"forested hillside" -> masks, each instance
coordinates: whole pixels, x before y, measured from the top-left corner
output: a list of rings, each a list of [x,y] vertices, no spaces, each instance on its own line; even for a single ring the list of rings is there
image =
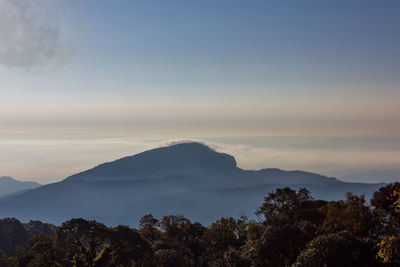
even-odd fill
[[[156,218],[149,214],[141,217],[138,230],[127,226],[108,227],[99,222],[73,218],[57,227],[39,222],[31,222],[24,224],[15,219],[4,219],[0,221],[0,266],[238,266],[400,266],[400,183],[395,183],[383,187],[375,192],[369,204],[363,196],[348,193],[345,200],[329,201],[314,199],[308,190],[303,188],[296,191],[286,187],[278,189],[266,196],[262,204],[256,212],[260,220],[250,220],[243,216],[236,218],[229,217],[221,218],[208,226],[193,222],[181,215],[172,215]]]

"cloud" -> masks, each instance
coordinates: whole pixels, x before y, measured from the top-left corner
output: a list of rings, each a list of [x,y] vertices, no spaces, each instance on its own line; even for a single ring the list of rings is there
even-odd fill
[[[75,135],[62,135],[35,137],[10,135],[0,139],[0,169],[3,175],[10,175],[17,178],[28,180],[34,180],[45,183],[62,179],[73,174],[93,167],[99,164],[145,151],[149,149],[180,143],[193,142],[200,142],[219,152],[227,153],[234,156],[240,168],[247,169],[278,168],[288,170],[302,170],[323,173],[327,173],[331,171],[355,168],[365,169],[380,168],[395,168],[400,166],[400,150],[380,150],[335,149],[327,147],[321,148],[310,146],[303,146],[297,147],[293,141],[297,137],[285,138],[260,137],[255,143],[256,138],[249,136],[236,139],[230,136],[219,137],[217,142],[211,138],[195,138],[169,139],[164,141],[148,135],[140,136],[128,136],[112,137],[102,134],[85,135],[80,132]],[[312,139],[317,143],[322,141],[318,138],[310,138],[307,142],[312,144]]]

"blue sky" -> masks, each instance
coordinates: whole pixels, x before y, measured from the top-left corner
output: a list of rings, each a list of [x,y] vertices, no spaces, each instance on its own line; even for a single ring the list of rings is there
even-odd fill
[[[168,140],[183,139],[205,140],[236,155],[241,166],[250,168],[273,167],[302,169],[321,172],[350,168],[400,167],[400,149],[397,144],[400,139],[400,35],[400,1],[239,1],[233,0],[173,1],[91,0],[88,4],[86,40],[78,56],[67,66],[57,72],[38,76],[23,75],[0,68],[0,158],[0,175],[11,175],[18,178],[45,181],[58,180],[74,172],[117,157],[136,153]]]
[[[395,2],[359,1],[334,1],[330,3],[318,1],[220,1],[120,1],[112,6],[106,1],[97,1],[97,8],[92,9],[93,20],[91,40],[88,46],[99,59],[107,60],[118,75],[130,74],[139,82],[158,80],[167,83],[176,82],[192,88],[198,83],[218,85],[226,90],[233,90],[228,87],[237,83],[247,85],[247,90],[258,92],[265,91],[265,85],[279,85],[283,82],[289,85],[301,83],[305,85],[346,85],[354,88],[376,86],[398,86],[398,63],[399,59],[398,46],[400,39],[398,32],[399,22],[399,4]],[[243,94],[249,93],[241,87],[233,89],[235,93]],[[273,86],[266,90],[275,93]],[[125,70],[121,74],[121,66]]]

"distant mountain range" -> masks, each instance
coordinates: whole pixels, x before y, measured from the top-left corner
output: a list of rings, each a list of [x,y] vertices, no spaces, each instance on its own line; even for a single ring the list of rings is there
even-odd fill
[[[3,176],[1,177],[0,178],[0,197],[2,197],[13,194],[23,191],[36,188],[42,185],[38,184],[40,183],[33,182],[19,181],[7,176]]]
[[[375,183],[373,182],[379,181],[387,183],[394,182],[399,182],[400,180],[400,170],[388,169],[377,169],[373,170],[369,170],[356,172],[349,174],[341,176],[340,179],[346,181],[352,181],[356,182],[361,181],[371,183]]]
[[[151,150],[132,156],[102,164],[94,168],[71,176],[60,182],[47,185],[12,196],[0,199],[0,217],[15,217],[23,221],[34,219],[56,224],[74,217],[82,217],[88,219],[95,219],[110,225],[121,224],[136,225],[143,215],[151,213],[156,216],[160,216],[180,213],[189,218],[207,224],[223,216],[237,216],[244,214],[251,217],[269,192],[277,188],[288,186],[295,189],[302,187],[308,188],[315,198],[330,200],[343,199],[346,192],[364,194],[369,198],[382,184],[349,183],[317,174],[300,171],[285,171],[277,169],[245,170],[237,167],[235,159],[230,155],[219,153],[200,143],[183,143]]]

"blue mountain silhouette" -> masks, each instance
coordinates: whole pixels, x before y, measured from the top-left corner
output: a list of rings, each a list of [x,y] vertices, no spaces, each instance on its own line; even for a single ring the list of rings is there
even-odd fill
[[[102,164],[94,168],[71,176],[60,182],[47,185],[12,196],[0,199],[0,213],[4,217],[15,217],[23,221],[34,219],[57,224],[74,217],[82,217],[88,219],[95,219],[111,225],[120,224],[136,225],[142,215],[152,213],[156,216],[160,216],[179,213],[206,224],[224,216],[237,216],[241,214],[252,216],[267,194],[276,188],[288,186],[294,188],[306,187],[311,191],[314,197],[329,200],[344,198],[345,193],[350,191],[359,194],[364,194],[368,197],[383,184],[346,183],[336,179],[301,171],[285,171],[277,169],[245,170],[238,168],[235,159],[229,155],[217,152],[203,144],[197,143],[183,143],[154,149],[132,156]]]
[[[235,158],[227,154],[217,152],[205,145],[200,143],[182,143],[177,145],[153,149],[136,155],[127,157],[111,162],[102,164],[94,168],[72,176],[66,179],[71,180],[103,181],[110,180],[130,180],[148,178],[152,179],[174,174],[202,174],[225,173],[233,172],[237,170]]]
[[[3,176],[1,177],[0,178],[0,197],[2,197],[20,192],[26,190],[33,189],[38,187],[41,186],[39,183],[26,181],[19,181],[8,176]]]

